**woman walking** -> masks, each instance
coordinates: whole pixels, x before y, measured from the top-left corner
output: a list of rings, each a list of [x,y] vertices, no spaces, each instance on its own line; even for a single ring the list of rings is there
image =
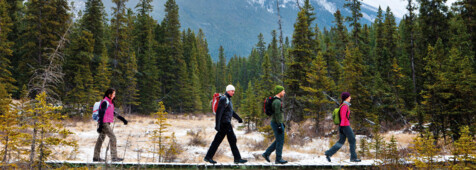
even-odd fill
[[[119,115],[114,111],[114,107],[115,93],[116,95],[115,89],[109,88],[105,93],[100,105],[98,113],[99,113],[98,127],[97,132],[100,133],[94,149],[94,153],[93,162],[104,161],[106,160],[100,158],[100,153],[102,145],[106,135],[109,137],[110,141],[109,143],[111,148],[111,160],[115,162],[122,161],[123,159],[117,157],[116,138],[111,125],[114,121],[114,116],[121,120],[126,126],[128,122],[126,119]]]
[[[338,142],[328,150],[325,153],[326,158],[330,163],[331,161],[330,156],[334,155],[344,144],[347,137],[349,142],[350,148],[351,157],[350,160],[352,162],[361,162],[361,160],[357,158],[356,149],[356,141],[355,136],[351,127],[350,126],[349,117],[350,119],[350,111],[349,107],[352,105],[350,104],[351,98],[350,93],[344,91],[341,95],[342,103],[341,101],[341,106],[339,112],[341,123],[340,121],[339,128],[339,137],[340,137]]]

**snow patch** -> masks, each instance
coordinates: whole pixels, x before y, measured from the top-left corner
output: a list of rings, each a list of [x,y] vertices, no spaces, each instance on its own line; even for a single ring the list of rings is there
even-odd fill
[[[315,0],[315,2],[316,2],[323,7],[328,11],[333,14],[334,13],[335,13],[337,9],[334,3],[330,2],[329,2],[326,0]]]

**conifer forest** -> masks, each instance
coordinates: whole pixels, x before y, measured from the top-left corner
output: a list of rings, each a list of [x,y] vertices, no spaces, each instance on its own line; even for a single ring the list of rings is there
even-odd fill
[[[449,145],[455,148],[454,155],[470,155],[457,160],[464,162],[450,168],[475,168],[476,160],[475,136],[476,130],[476,101],[476,0],[457,0],[451,7],[445,4],[446,0],[402,0],[406,5],[406,13],[399,22],[390,8],[378,8],[377,17],[371,24],[362,24],[361,0],[346,0],[345,5],[333,14],[334,18],[325,18],[335,24],[329,28],[321,27],[313,22],[317,18],[314,7],[306,0],[299,7],[300,11],[295,17],[293,37],[283,37],[279,15],[269,20],[276,20],[276,25],[269,26],[269,32],[256,32],[255,46],[249,50],[249,56],[225,56],[226,49],[220,47],[216,61],[210,54],[207,37],[201,29],[197,30],[181,27],[179,7],[174,0],[166,0],[164,20],[156,20],[151,15],[154,5],[152,0],[142,0],[134,7],[126,7],[127,0],[113,0],[112,13],[107,14],[102,0],[87,0],[84,10],[78,11],[66,0],[0,0],[0,167],[16,167],[12,163],[21,162],[40,169],[53,151],[54,146],[66,146],[77,147],[78,143],[67,136],[74,134],[60,123],[65,120],[90,120],[94,103],[103,99],[104,91],[111,87],[117,90],[115,103],[116,111],[122,115],[154,116],[167,111],[169,115],[191,114],[196,115],[211,114],[211,101],[214,93],[224,93],[227,85],[232,84],[237,88],[233,101],[234,109],[244,120],[246,128],[265,133],[270,130],[268,116],[263,113],[263,102],[266,97],[275,95],[273,90],[276,85],[282,85],[287,90],[283,100],[285,122],[313,121],[313,133],[318,136],[326,136],[330,114],[340,103],[340,94],[345,91],[352,95],[352,114],[350,118],[354,133],[379,138],[379,133],[409,127],[420,135],[415,140],[414,155],[429,157],[433,145]],[[432,167],[431,163],[415,161],[415,166],[420,167]],[[340,10],[350,10],[352,15],[343,17]],[[264,34],[272,35],[270,41],[265,41]],[[161,122],[171,128],[175,125]]]

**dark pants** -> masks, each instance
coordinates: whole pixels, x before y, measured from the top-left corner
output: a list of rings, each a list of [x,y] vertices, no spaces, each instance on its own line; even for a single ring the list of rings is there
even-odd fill
[[[227,139],[231,148],[234,159],[237,160],[241,159],[241,158],[237,145],[236,146],[237,140],[233,130],[232,125],[229,123],[222,123],[220,129],[217,133],[206,155],[206,158],[213,158],[219,146],[223,140],[226,135]]]
[[[275,136],[275,140],[267,149],[264,154],[269,156],[272,152],[276,150],[276,160],[281,160],[282,158],[282,153],[284,141],[284,131],[284,127],[282,127],[283,131],[283,132],[279,133],[278,130],[278,126],[280,126],[282,125],[271,121],[271,123],[270,123],[273,130]]]
[[[330,156],[334,155],[344,144],[347,137],[350,145],[351,160],[356,159],[357,159],[356,148],[356,141],[355,136],[350,126],[340,126],[339,129],[339,134],[340,138],[338,142],[328,150],[324,153],[327,155]]]

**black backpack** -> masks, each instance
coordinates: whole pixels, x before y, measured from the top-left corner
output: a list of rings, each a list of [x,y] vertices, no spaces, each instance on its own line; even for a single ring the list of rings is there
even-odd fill
[[[274,114],[272,107],[272,104],[275,99],[279,99],[280,100],[278,97],[274,96],[270,97],[268,97],[264,100],[263,111],[265,114],[266,112],[266,115],[270,116]]]

